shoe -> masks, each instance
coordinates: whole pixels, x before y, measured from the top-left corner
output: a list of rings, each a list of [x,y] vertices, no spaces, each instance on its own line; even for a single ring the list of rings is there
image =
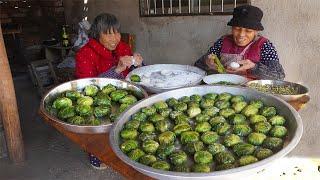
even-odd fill
[[[107,169],[107,166],[103,163],[101,163],[99,167],[94,165],[90,163],[90,164],[94,169],[98,170],[102,170]]]

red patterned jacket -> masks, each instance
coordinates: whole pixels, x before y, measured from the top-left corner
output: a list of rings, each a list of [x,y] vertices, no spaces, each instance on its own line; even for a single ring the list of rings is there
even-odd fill
[[[127,56],[132,56],[132,52],[129,46],[125,42],[120,42],[114,51],[111,51],[107,49],[97,41],[91,38],[88,43],[80,49],[76,55],[76,67],[75,74],[76,78],[96,77],[105,72],[118,65],[119,57],[129,55]],[[120,73],[125,77],[128,73],[128,69]]]

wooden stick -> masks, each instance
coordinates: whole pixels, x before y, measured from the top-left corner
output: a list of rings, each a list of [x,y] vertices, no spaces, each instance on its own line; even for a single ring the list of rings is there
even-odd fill
[[[10,159],[16,164],[21,164],[25,161],[25,156],[23,143],[21,130],[20,126],[19,115],[17,107],[15,92],[11,73],[5,48],[1,27],[0,24],[0,93],[0,113],[4,128],[9,155]]]

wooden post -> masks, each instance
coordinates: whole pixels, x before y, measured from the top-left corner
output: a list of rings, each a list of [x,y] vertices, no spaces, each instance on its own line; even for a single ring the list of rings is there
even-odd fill
[[[6,139],[9,155],[10,159],[16,164],[20,164],[24,162],[25,156],[23,143],[18,111],[17,106],[15,92],[11,73],[5,48],[2,32],[1,25],[0,26],[0,113],[4,128]]]

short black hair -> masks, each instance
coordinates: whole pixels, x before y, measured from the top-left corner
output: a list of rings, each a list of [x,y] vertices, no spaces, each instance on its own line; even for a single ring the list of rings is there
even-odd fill
[[[108,34],[111,30],[114,32],[119,32],[120,28],[120,24],[116,17],[114,15],[106,13],[101,13],[103,14],[99,14],[94,20],[91,26],[89,33],[89,37],[94,39],[98,40],[100,36],[100,33],[106,33]]]

